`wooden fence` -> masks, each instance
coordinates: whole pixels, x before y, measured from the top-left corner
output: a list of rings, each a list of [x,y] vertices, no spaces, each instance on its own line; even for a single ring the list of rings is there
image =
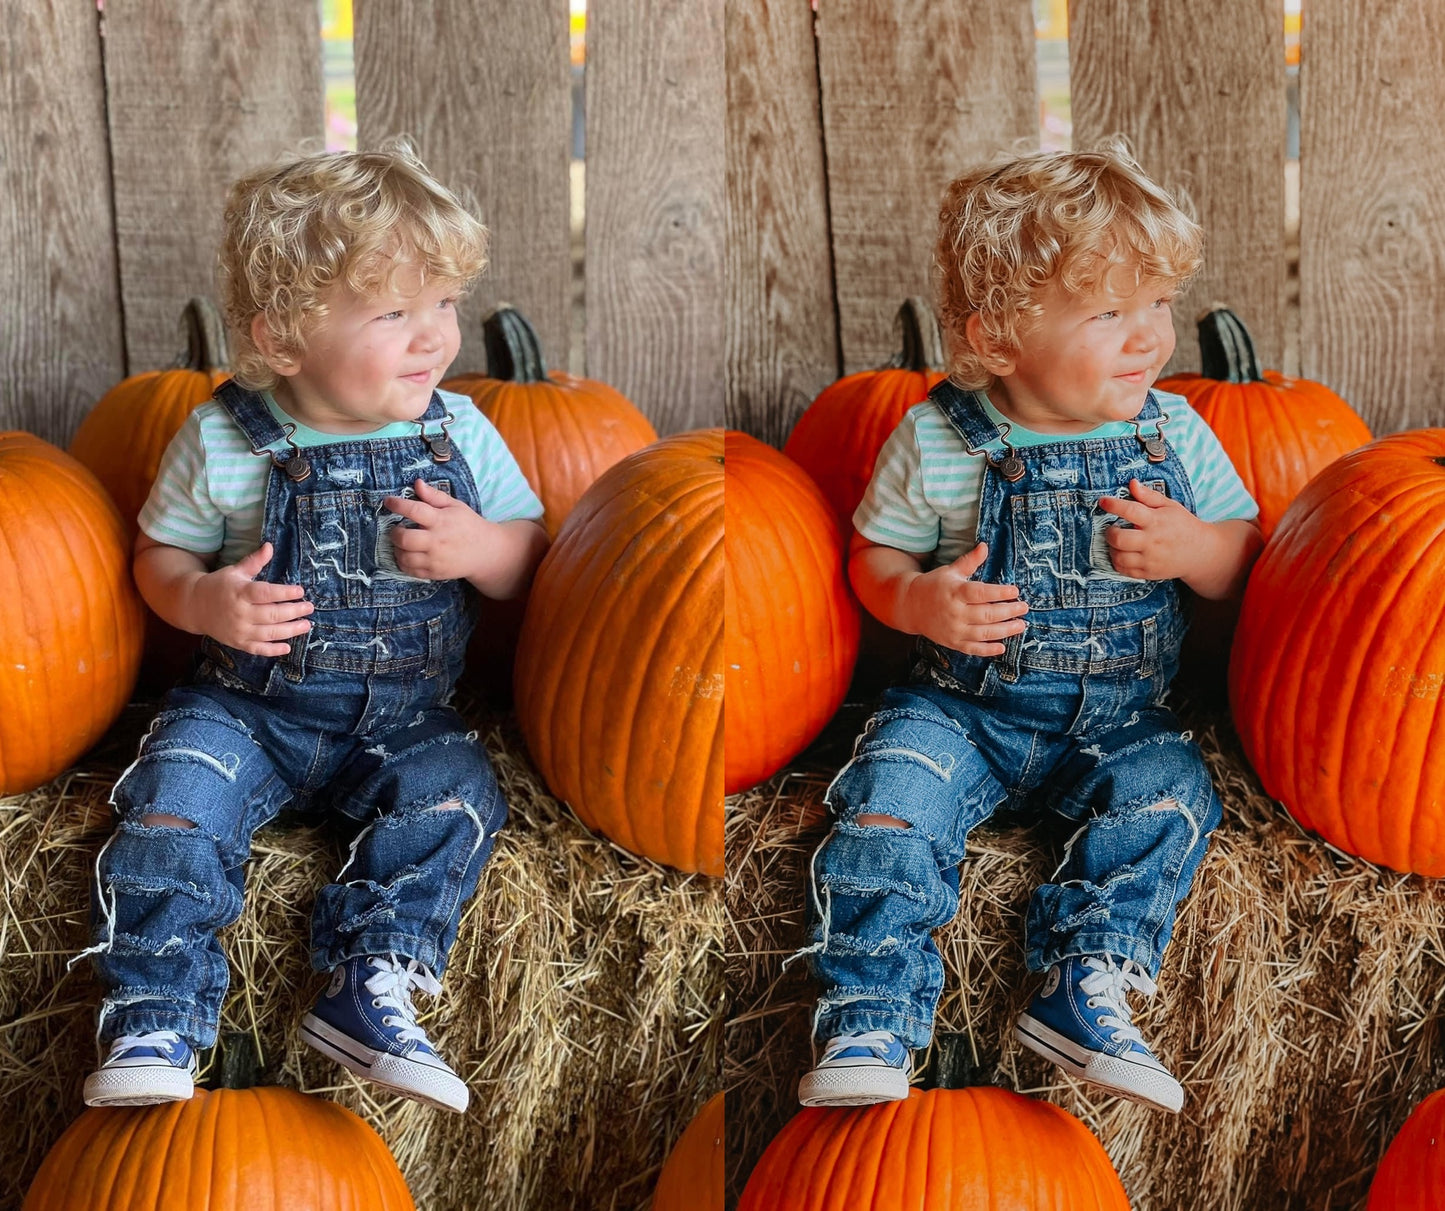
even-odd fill
[[[1030,0],[819,0],[816,15],[806,0],[591,0],[588,29],[585,344],[587,372],[621,387],[666,431],[725,422],[779,444],[806,403],[832,379],[890,356],[892,315],[902,297],[927,291],[936,206],[944,181],[968,162],[1038,138],[1033,32]],[[1180,306],[1179,370],[1196,365],[1191,316],[1202,302],[1226,300],[1246,319],[1268,366],[1295,349],[1300,372],[1340,390],[1378,431],[1445,423],[1445,74],[1445,7],[1432,0],[1306,0],[1302,33],[1298,311],[1290,308],[1285,226],[1283,26],[1280,0],[1072,0],[1070,54],[1075,146],[1121,131],[1156,178],[1188,189],[1207,231],[1206,269]],[[165,364],[174,356],[176,315],[188,294],[210,290],[220,203],[230,177],[322,130],[321,60],[315,0],[106,0],[103,17],[92,0],[0,0],[0,292],[0,422],[64,441],[94,399],[125,373]],[[458,370],[483,367],[479,320],[487,303],[505,298],[531,315],[555,364],[566,364],[572,267],[569,240],[567,0],[355,0],[359,143],[406,131],[441,178],[472,193],[495,234],[493,268],[468,316]]]

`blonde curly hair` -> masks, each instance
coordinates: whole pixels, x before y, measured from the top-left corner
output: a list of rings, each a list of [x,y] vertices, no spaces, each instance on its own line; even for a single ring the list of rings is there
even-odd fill
[[[940,326],[947,344],[949,377],[962,388],[983,389],[995,380],[964,331],[970,315],[978,315],[985,337],[1009,357],[1017,354],[1032,322],[1042,314],[1038,296],[1053,282],[1070,294],[1092,290],[1122,270],[1133,273],[1135,282],[1157,278],[1180,288],[1201,266],[1202,231],[1189,212],[1188,198],[1165,191],[1146,176],[1121,140],[1112,140],[1093,152],[1035,152],[977,168],[950,182],[942,202],[935,265],[938,281]]]
[[[487,263],[488,231],[465,204],[430,175],[407,138],[395,138],[373,151],[294,155],[239,179],[231,188],[224,211],[224,230],[219,260],[223,311],[232,341],[232,370],[237,381],[251,390],[268,390],[278,381],[251,335],[254,317],[261,315],[278,351],[293,359],[305,352],[307,333],[327,314],[329,293],[339,285],[365,297],[392,288],[397,273],[406,269],[408,292],[418,279],[455,282],[460,294],[483,272]]]

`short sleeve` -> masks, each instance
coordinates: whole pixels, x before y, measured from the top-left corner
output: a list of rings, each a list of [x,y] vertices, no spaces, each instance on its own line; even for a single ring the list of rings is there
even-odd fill
[[[1258,517],[1259,509],[1217,437],[1204,420],[1180,397],[1160,401],[1171,418],[1166,432],[1177,423],[1178,427],[1170,436],[1188,477],[1195,499],[1195,513],[1202,520],[1209,522],[1239,519],[1248,520]]]
[[[940,518],[925,496],[921,455],[914,415],[907,413],[885,443],[878,456],[872,478],[852,519],[859,535],[871,542],[920,555],[930,554],[937,549],[940,539]]]
[[[452,396],[447,402],[456,419],[451,434],[471,469],[478,493],[480,515],[495,523],[519,520],[540,521],[544,513],[543,505],[530,486],[499,432],[480,410],[466,397]]]
[[[163,454],[157,475],[149,495],[138,516],[139,528],[156,542],[204,555],[212,554],[222,549],[226,528],[225,515],[212,498],[209,490],[206,455],[201,433],[202,410],[193,410]]]

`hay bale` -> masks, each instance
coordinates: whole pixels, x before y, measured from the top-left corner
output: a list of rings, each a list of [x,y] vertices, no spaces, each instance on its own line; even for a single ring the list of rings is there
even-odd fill
[[[333,1098],[365,1117],[391,1146],[419,1206],[434,1211],[456,1208],[640,1208],[646,1204],[666,1152],[694,1112],[718,1086],[723,1014],[721,884],[638,860],[589,833],[544,791],[509,717],[484,715],[463,703],[463,713],[481,730],[512,812],[460,928],[440,999],[418,1001],[432,1038],[472,1087],[471,1108],[461,1117],[382,1095],[298,1042],[295,1027],[324,982],[308,966],[308,924],[315,893],[344,860],[345,844],[326,827],[269,828],[256,835],[244,915],[222,938],[233,972],[221,1030],[249,1032],[262,1052],[266,1079]],[[135,705],[82,767],[29,795],[0,799],[0,1059],[0,1207],[15,1207],[49,1147],[82,1108],[80,1085],[95,1061],[93,1030],[99,989],[84,961],[67,975],[65,961],[88,944],[88,886],[96,853],[111,829],[107,795],[155,710]]]
[[[948,971],[937,1029],[966,1034],[986,1081],[1053,1100],[1084,1120],[1102,1139],[1137,1211],[1361,1207],[1376,1163],[1411,1108],[1445,1081],[1442,1010],[1445,993],[1445,884],[1385,871],[1338,853],[1301,831],[1259,788],[1225,716],[1186,712],[1209,763],[1226,810],[1166,955],[1159,991],[1135,1019],[1186,1087],[1185,1111],[1176,1117],[1094,1092],[1013,1042],[1012,1024],[1037,982],[1023,966],[1023,925],[1029,894],[1055,867],[1068,826],[1000,820],[976,831],[963,867],[959,915],[937,936]],[[730,804],[727,891],[729,922],[727,981],[733,1002],[726,1056],[730,1193],[737,1194],[761,1151],[796,1109],[795,1080],[810,1064],[809,1030],[814,991],[800,962],[783,969],[783,960],[803,944],[804,871],[827,826],[822,797],[868,711],[854,706],[834,726],[829,744],[808,761]]]

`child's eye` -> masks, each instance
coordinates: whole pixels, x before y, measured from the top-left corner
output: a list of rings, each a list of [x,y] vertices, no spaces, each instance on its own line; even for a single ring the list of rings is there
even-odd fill
[[[1105,320],[1116,318],[1120,314],[1116,311],[1106,311],[1095,316],[1096,319]]]
[[[447,309],[455,307],[458,301],[457,297],[453,296],[441,300],[438,305],[441,309]]]
[[[386,320],[401,318],[404,312],[398,310],[386,313],[378,317],[379,319]]]
[[[1173,296],[1163,296],[1155,301],[1154,306],[1158,308],[1167,308],[1172,306]]]

